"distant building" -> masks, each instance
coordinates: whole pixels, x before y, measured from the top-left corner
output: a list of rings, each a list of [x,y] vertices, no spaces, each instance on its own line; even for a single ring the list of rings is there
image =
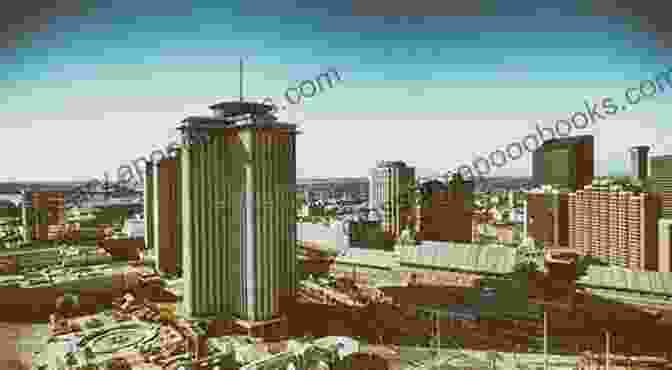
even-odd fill
[[[654,193],[661,203],[660,217],[667,218],[672,218],[672,155],[665,155],[663,156],[654,156],[650,157],[650,174],[649,179],[651,186],[650,190]]]
[[[329,199],[336,199],[359,200],[368,198],[368,189],[369,183],[368,178],[323,178],[297,179],[297,191],[302,192],[305,200],[310,203],[320,200],[325,201]]]
[[[573,191],[579,189],[591,183],[594,175],[594,139],[592,135],[583,135],[545,141],[543,145],[534,151],[532,159],[533,182],[537,185],[552,185],[556,187]]]
[[[182,192],[179,153],[176,158],[166,158],[148,165],[154,168],[145,180],[150,192],[147,196],[151,198],[152,211],[150,220],[152,231],[152,241],[156,254],[157,269],[161,272],[173,274],[182,269],[183,244],[182,239],[182,221],[181,202],[177,202],[178,192]]]
[[[615,191],[608,190],[607,185],[601,185],[597,183],[569,195],[569,231],[570,247],[583,254],[589,254],[603,259],[608,263],[636,270],[657,270],[659,266],[657,224],[658,204],[652,194]]]
[[[415,215],[416,239],[430,241],[445,241],[472,242],[473,189],[469,181],[465,187],[465,181],[458,184],[459,179],[447,185],[439,182],[426,182],[419,187],[426,198],[415,209]]]
[[[382,194],[383,203],[382,208],[382,219],[383,229],[391,239],[399,236],[401,232],[411,221],[409,217],[411,216],[411,205],[408,203],[411,189],[415,184],[415,168],[407,166],[404,162],[400,161],[384,162],[378,162],[376,169],[375,190],[373,195],[374,203],[370,204],[370,208],[379,209],[380,204],[379,200]]]
[[[527,193],[527,197],[524,214],[526,218],[525,229],[526,236],[533,238],[535,240],[542,241],[546,247],[567,247],[569,244],[569,214],[568,206],[569,194],[556,191],[547,191],[533,190]]]
[[[665,272],[672,272],[672,219],[660,219],[658,222],[658,234],[659,248],[658,252],[659,262],[658,271]]]
[[[41,191],[39,192],[23,191],[22,211],[21,216],[24,229],[24,240],[28,241],[35,240],[54,240],[59,239],[60,234],[55,230],[65,224],[65,205],[63,192],[49,192]]]
[[[628,159],[631,175],[631,177],[641,180],[645,180],[648,176],[648,153],[650,150],[650,146],[636,146],[630,148],[628,153],[629,157]]]

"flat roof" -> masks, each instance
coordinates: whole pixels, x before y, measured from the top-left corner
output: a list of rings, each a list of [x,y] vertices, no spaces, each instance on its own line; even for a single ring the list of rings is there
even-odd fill
[[[228,102],[222,102],[211,105],[209,109],[218,111],[217,114],[224,116],[234,116],[244,114],[263,114],[271,112],[273,109],[272,105],[254,102],[236,101],[230,101]]]
[[[238,128],[250,128],[254,127],[263,128],[285,128],[300,134],[297,130],[297,125],[284,122],[274,121],[253,121],[252,116],[248,119],[244,119],[240,122],[233,121],[229,119],[225,119],[214,117],[204,117],[200,116],[196,117],[192,116],[193,117],[187,117],[178,124],[177,129],[181,130],[193,128],[193,129]]]

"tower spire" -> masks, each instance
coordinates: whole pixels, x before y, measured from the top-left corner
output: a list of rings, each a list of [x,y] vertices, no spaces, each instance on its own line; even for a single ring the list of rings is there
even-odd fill
[[[244,100],[243,93],[243,59],[241,56],[240,61],[240,100],[241,104]]]

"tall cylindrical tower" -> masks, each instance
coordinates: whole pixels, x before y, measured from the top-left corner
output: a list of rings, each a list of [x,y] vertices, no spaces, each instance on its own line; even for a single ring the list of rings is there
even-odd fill
[[[180,157],[182,189],[182,232],[185,290],[184,294],[185,310],[190,315],[212,315],[228,313],[246,320],[261,321],[280,316],[282,312],[281,302],[296,295],[296,279],[296,125],[280,123],[268,114],[271,107],[257,103],[234,102],[218,104],[210,107],[218,113],[215,117],[189,117],[181,123],[182,142]]]

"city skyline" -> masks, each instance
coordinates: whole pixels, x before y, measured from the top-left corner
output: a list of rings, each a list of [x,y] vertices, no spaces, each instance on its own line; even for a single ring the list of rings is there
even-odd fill
[[[585,99],[596,101],[605,96],[622,96],[622,91],[660,72],[672,59],[669,51],[661,48],[654,34],[632,29],[633,18],[572,17],[582,12],[569,1],[560,9],[540,8],[530,13],[521,5],[502,10],[497,17],[413,17],[391,18],[356,16],[342,5],[331,4],[322,9],[304,8],[281,0],[266,11],[283,17],[253,16],[249,5],[221,9],[206,1],[196,1],[190,9],[163,4],[161,16],[147,16],[157,7],[151,2],[131,7],[122,2],[110,8],[91,8],[84,17],[54,17],[42,31],[24,36],[24,42],[1,52],[0,117],[3,121],[3,138],[31,138],[32,151],[25,150],[25,140],[3,140],[0,156],[21,159],[3,163],[2,181],[85,181],[108,172],[114,177],[119,166],[172,142],[175,126],[184,116],[205,114],[207,103],[239,99],[239,58],[245,57],[244,96],[251,102],[270,97],[276,102],[284,101],[283,92],[333,67],[344,77],[337,86],[280,113],[280,120],[298,124],[307,132],[299,139],[303,150],[297,159],[298,177],[330,177],[363,176],[378,159],[400,158],[415,167],[443,174],[533,132],[538,122],[543,128],[583,107]],[[654,144],[652,155],[672,152],[664,142],[672,133],[672,125],[658,117],[670,112],[667,90],[655,98],[585,130],[574,130],[573,135],[595,135],[596,175],[625,171],[624,150],[633,144]],[[492,172],[491,176],[528,176],[532,157],[528,154]],[[128,14],[137,14],[133,22],[118,21]]]

